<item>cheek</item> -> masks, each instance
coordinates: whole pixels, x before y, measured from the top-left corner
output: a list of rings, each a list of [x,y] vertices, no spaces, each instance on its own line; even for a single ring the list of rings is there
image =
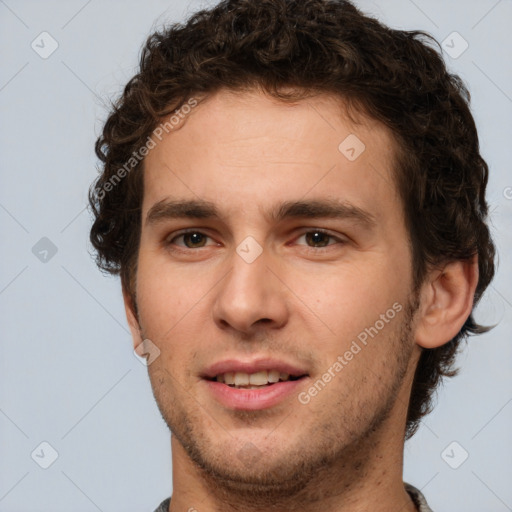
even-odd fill
[[[149,337],[152,333],[162,335],[178,323],[179,319],[183,317],[186,311],[192,307],[195,296],[193,283],[185,283],[179,272],[170,272],[166,265],[149,255],[141,255],[138,266],[136,290],[137,302],[141,322]]]
[[[294,292],[303,301],[304,305],[297,304],[307,313],[309,309],[326,327],[326,335],[333,335],[337,338],[356,335],[360,330],[372,324],[395,303],[401,301],[407,296],[408,282],[406,276],[400,276],[393,264],[381,254],[375,254],[356,264],[327,268],[323,271],[318,271],[314,273],[301,272],[287,279],[294,284]]]
[[[181,386],[190,385],[186,375],[191,362],[195,356],[194,351],[205,342],[205,332],[212,333],[210,294],[215,282],[214,272],[204,270],[181,270],[169,266],[164,257],[148,251],[139,258],[136,292],[139,315],[144,336],[153,341],[160,348],[160,356],[151,367],[155,371],[159,368],[166,368],[175,376],[180,375]]]

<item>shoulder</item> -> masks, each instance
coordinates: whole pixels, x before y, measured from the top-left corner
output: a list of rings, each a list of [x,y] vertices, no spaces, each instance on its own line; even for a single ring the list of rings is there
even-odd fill
[[[411,497],[413,501],[418,508],[418,512],[433,512],[422,493],[412,485],[405,483],[405,488]]]
[[[154,512],[168,512],[169,506],[171,499],[172,498],[166,498],[168,499],[164,500]]]

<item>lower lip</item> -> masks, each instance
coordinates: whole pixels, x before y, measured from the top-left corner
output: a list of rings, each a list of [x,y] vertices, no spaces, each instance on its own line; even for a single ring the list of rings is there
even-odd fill
[[[220,382],[205,380],[209,390],[219,402],[227,408],[241,410],[260,410],[269,408],[278,404],[295,393],[297,395],[297,388],[303,384],[304,377],[297,380],[280,382],[269,385],[260,389],[244,389],[234,388]]]

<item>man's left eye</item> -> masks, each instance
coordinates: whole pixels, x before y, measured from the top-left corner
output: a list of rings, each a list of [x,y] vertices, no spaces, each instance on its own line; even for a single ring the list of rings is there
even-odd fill
[[[325,247],[331,245],[342,242],[341,239],[321,230],[315,229],[317,230],[312,230],[305,233],[298,238],[297,242],[302,239],[304,239],[306,245],[310,247],[317,248]],[[299,243],[300,246],[304,244]]]

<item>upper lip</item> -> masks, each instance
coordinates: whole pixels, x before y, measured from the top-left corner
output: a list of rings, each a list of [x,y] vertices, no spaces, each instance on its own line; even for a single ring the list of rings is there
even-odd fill
[[[202,375],[203,378],[212,378],[229,372],[232,373],[241,372],[250,374],[265,370],[276,370],[281,373],[285,373],[297,377],[307,375],[308,372],[298,366],[284,361],[271,358],[260,358],[251,360],[228,359],[217,362],[207,367]]]

